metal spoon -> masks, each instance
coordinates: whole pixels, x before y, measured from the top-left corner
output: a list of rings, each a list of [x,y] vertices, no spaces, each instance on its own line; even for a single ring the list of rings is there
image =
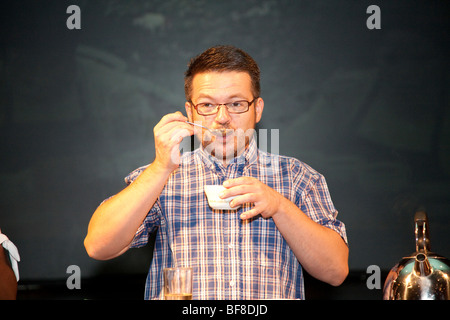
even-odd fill
[[[226,136],[229,131],[229,129],[211,129],[202,125],[195,123],[187,121],[186,122],[186,123],[203,128],[207,130],[212,134],[218,136]]]
[[[213,130],[199,124],[187,121],[186,122],[186,123],[196,126],[203,128],[209,131],[214,134],[215,134]]]

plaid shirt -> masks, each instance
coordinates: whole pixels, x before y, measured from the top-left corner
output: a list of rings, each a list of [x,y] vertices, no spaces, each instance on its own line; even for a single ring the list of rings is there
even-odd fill
[[[204,184],[222,184],[225,180],[245,176],[254,177],[277,191],[297,205],[300,209],[316,222],[334,230],[347,242],[345,225],[336,219],[337,213],[331,200],[324,177],[307,165],[293,158],[274,155],[258,149],[254,138],[246,151],[225,167],[213,157],[207,154],[200,148],[184,154],[179,168],[172,173],[159,197],[136,233],[130,247],[140,247],[148,243],[149,235],[157,230],[153,257],[146,281],[145,299],[163,299],[163,267],[188,266],[193,268],[193,299],[304,299],[304,289],[302,269],[297,259],[280,233],[272,219],[265,219],[259,216],[248,221],[243,221],[239,217],[242,212],[251,208],[252,204],[246,204],[236,211],[213,210],[209,207],[204,191]],[[145,168],[141,166],[124,179],[128,184],[132,183]]]

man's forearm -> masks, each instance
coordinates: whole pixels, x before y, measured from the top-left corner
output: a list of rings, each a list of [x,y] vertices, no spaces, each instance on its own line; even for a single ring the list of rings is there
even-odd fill
[[[118,256],[126,251],[137,230],[160,194],[170,174],[167,170],[162,169],[154,163],[148,166],[135,181],[116,195],[112,197],[100,205],[94,213],[89,224],[88,233],[84,242],[86,249],[90,257],[100,260],[107,260]]]
[[[301,211],[297,206],[287,199],[282,201],[280,207],[280,211],[272,217],[278,228],[304,269],[311,275],[320,280],[336,286],[342,283],[345,279],[348,273],[348,247],[337,232],[320,225],[312,220]]]

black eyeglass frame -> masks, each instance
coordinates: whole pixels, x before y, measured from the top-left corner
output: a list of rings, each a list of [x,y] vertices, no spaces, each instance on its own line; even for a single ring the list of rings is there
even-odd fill
[[[250,106],[260,97],[256,97],[251,101],[243,100],[239,100],[232,102],[220,104],[211,104],[215,106],[215,111],[212,113],[205,114],[200,112],[198,109],[199,104],[200,105],[204,104],[206,103],[200,103],[196,105],[191,100],[187,101],[192,105],[199,115],[207,116],[217,114],[220,106],[224,106],[226,107],[228,112],[232,114],[241,114],[249,111]],[[226,105],[232,104],[239,102],[247,102],[248,105],[246,110],[237,112],[230,111],[229,107]]]

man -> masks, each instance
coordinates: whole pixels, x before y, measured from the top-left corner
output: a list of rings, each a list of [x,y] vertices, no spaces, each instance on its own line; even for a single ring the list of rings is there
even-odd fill
[[[245,52],[232,46],[218,46],[209,49],[191,61],[185,76],[186,108],[187,118],[178,112],[164,116],[154,129],[156,157],[150,165],[137,169],[126,178],[128,186],[118,194],[103,202],[95,212],[89,225],[85,246],[89,255],[97,259],[111,259],[123,253],[131,247],[139,247],[147,244],[150,233],[157,232],[152,263],[147,277],[145,299],[163,299],[163,267],[188,266],[194,269],[193,299],[304,299],[303,268],[314,277],[333,285],[342,284],[348,272],[348,251],[344,224],[336,219],[337,212],[332,204],[324,177],[297,159],[271,154],[258,150],[252,132],[262,116],[264,101],[260,96],[259,69],[254,60]],[[223,184],[226,189],[221,196],[225,198],[236,196],[229,204],[233,207],[241,207],[235,210],[213,210],[208,206],[204,191],[206,184]],[[201,142],[201,148],[180,155],[179,147],[182,139],[195,134]],[[186,120],[214,130],[209,131],[187,123]]]

